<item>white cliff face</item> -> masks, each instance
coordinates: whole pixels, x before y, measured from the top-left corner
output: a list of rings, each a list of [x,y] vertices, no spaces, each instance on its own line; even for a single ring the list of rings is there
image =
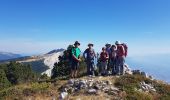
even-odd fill
[[[44,57],[44,64],[50,68],[41,74],[48,74],[46,75],[50,77],[52,73],[52,69],[53,69],[55,63],[58,62],[59,62],[59,61],[58,57],[63,55],[63,51],[61,52],[59,52],[50,54],[46,54]]]

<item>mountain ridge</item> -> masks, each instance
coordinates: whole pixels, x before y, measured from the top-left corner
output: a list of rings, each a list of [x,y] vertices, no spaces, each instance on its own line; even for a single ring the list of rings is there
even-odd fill
[[[5,60],[7,60],[17,58],[22,57],[22,55],[9,52],[5,52],[1,51],[0,54],[0,61]]]

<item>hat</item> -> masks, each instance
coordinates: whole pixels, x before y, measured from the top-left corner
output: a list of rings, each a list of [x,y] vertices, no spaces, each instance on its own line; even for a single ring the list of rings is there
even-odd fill
[[[110,46],[112,45],[107,43],[105,46]]]
[[[116,41],[115,44],[118,45],[122,43],[120,41]]]
[[[88,46],[93,46],[93,44],[91,43],[89,43]]]
[[[73,44],[76,45],[76,44],[80,45],[81,44],[77,41]]]

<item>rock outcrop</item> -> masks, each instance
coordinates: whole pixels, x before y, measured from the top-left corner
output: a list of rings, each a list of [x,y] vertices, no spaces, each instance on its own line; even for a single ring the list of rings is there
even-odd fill
[[[115,95],[113,96],[117,97],[121,91],[120,92],[119,88],[115,87],[110,80],[100,80],[100,78],[99,78],[96,80],[92,78],[89,77],[88,79],[72,79],[68,80],[68,82],[64,85],[62,86],[60,90],[61,90],[60,97],[61,100],[65,99],[68,95],[66,96],[62,96],[65,94],[72,94],[76,93],[80,91],[82,91],[87,95],[100,95],[101,92],[105,93],[109,95]]]

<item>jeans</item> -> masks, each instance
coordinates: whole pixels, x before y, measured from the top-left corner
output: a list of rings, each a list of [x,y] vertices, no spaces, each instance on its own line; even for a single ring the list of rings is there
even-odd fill
[[[116,66],[116,74],[120,75],[124,75],[124,69],[125,57],[123,56],[119,57],[117,57]]]
[[[94,75],[94,70],[95,64],[94,66],[94,61],[87,61],[87,74],[90,75]]]
[[[107,61],[101,61],[101,72],[103,75],[107,75],[107,63],[108,65]]]
[[[111,60],[110,61],[110,65],[112,69],[112,74],[115,75],[117,70],[116,69],[116,65],[117,59],[116,58]]]

